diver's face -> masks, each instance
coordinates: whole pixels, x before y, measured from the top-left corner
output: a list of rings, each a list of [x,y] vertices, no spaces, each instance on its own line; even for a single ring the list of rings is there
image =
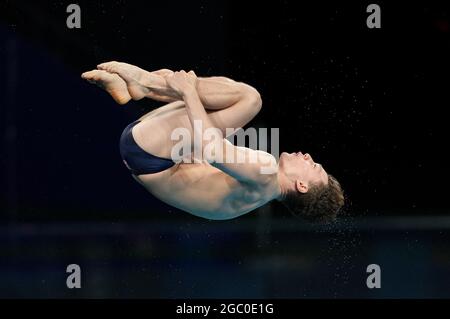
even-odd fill
[[[304,154],[300,152],[296,153],[289,153],[283,152],[280,157],[280,161],[279,164],[280,168],[289,179],[294,182],[300,182],[308,186],[312,184],[322,184],[322,182],[325,186],[328,182],[328,175],[321,165],[318,163],[316,163],[308,153]]]

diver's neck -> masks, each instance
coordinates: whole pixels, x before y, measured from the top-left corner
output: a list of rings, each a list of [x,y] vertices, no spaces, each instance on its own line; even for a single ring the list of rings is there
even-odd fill
[[[285,181],[286,177],[280,168],[278,167],[277,173],[276,175],[276,179],[274,179],[274,182],[277,184],[276,187],[277,190],[274,195],[274,199],[281,201],[283,200],[287,192],[286,188],[283,186],[286,185]]]

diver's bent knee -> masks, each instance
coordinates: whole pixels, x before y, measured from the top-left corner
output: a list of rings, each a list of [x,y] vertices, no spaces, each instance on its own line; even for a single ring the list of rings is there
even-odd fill
[[[257,113],[262,107],[262,99],[260,93],[253,87],[247,84],[240,82],[239,84],[242,94],[242,98],[248,101],[255,110]]]
[[[251,86],[248,90],[248,93],[246,93],[246,97],[251,105],[254,109],[257,114],[261,109],[262,107],[262,99],[260,94],[257,90],[252,87]]]

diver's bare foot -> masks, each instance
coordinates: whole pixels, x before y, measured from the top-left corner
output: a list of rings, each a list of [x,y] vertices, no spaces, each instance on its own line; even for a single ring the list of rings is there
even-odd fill
[[[149,72],[131,64],[113,61],[100,64],[97,67],[98,69],[117,74],[127,83],[128,90],[131,96],[135,100],[139,100],[155,92],[166,93],[167,87],[164,76],[169,75],[172,71],[164,69],[157,72]]]
[[[131,97],[127,89],[127,84],[119,75],[100,70],[91,70],[93,71],[84,72],[81,77],[91,83],[95,84],[109,93],[116,102],[122,105],[127,103],[131,98]]]

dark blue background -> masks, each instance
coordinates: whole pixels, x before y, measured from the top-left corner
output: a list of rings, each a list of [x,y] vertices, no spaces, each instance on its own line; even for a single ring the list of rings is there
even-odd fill
[[[2,297],[251,297],[449,297],[448,281],[450,260],[448,208],[447,124],[449,57],[449,12],[447,3],[376,2],[382,7],[382,29],[370,31],[365,25],[367,1],[356,3],[211,1],[160,2],[148,1],[81,1],[82,29],[67,29],[65,10],[70,1],[0,1],[0,130],[1,134],[0,213],[0,277]],[[226,222],[206,221],[167,206],[152,197],[130,177],[119,156],[118,139],[124,126],[160,104],[149,100],[118,106],[106,93],[80,79],[80,74],[107,60],[125,61],[152,70],[163,68],[194,70],[201,76],[222,75],[251,84],[261,92],[264,107],[250,125],[257,127],[280,127],[280,150],[308,152],[342,183],[348,197],[347,216],[331,228],[318,228],[293,220],[280,204],[274,202],[242,218]],[[80,263],[85,275],[83,291],[68,291],[65,286],[65,266],[70,263]],[[365,288],[366,265],[377,262],[383,270],[383,289],[372,291]]]
[[[89,218],[116,211],[141,210],[157,205],[126,173],[118,155],[117,141],[124,126],[159,103],[147,100],[119,107],[103,92],[79,79],[80,72],[96,67],[97,63],[110,60],[126,61],[150,70],[162,68],[193,69],[200,75],[223,75],[252,84],[261,92],[264,102],[262,111],[250,125],[281,128],[281,150],[309,152],[342,182],[353,206],[353,213],[374,213],[379,209],[391,213],[422,214],[425,209],[445,209],[447,168],[445,156],[446,134],[446,108],[448,104],[448,11],[440,4],[421,5],[383,4],[383,28],[372,31],[365,26],[365,3],[344,5],[323,2],[299,6],[286,2],[259,4],[217,1],[212,5],[202,1],[174,4],[135,2],[82,2],[82,29],[70,29],[65,26],[66,2],[7,2],[2,2],[1,46],[2,62],[2,119],[3,131],[14,130],[17,135],[3,140],[2,160],[10,178],[2,178],[2,202],[21,212],[20,217]]]

